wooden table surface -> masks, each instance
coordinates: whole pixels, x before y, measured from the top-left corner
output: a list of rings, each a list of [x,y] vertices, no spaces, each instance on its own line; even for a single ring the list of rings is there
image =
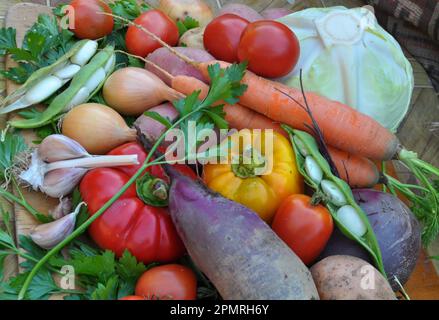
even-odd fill
[[[408,293],[412,299],[439,299],[439,278],[434,265],[428,258],[426,253],[422,251],[422,253],[417,266],[411,278],[405,287]],[[8,8],[16,3],[29,2],[51,6],[55,6],[60,3],[69,2],[66,0],[62,1],[58,0],[34,0],[30,1],[8,0],[0,0],[0,26],[4,26],[5,16]],[[5,91],[5,83],[4,79],[0,79],[0,95],[4,95]],[[0,67],[4,69],[4,58],[0,58]],[[12,208],[0,200],[1,204],[9,210],[12,210]],[[431,251],[439,252],[439,245],[435,244],[436,248]],[[4,124],[4,119],[0,119],[0,129]],[[16,271],[11,269],[7,271],[12,274]],[[331,3],[336,1],[330,1]]]

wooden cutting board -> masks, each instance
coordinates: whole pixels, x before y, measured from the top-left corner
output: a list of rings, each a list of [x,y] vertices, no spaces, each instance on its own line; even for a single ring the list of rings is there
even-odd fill
[[[423,253],[412,277],[407,285],[407,290],[412,298],[429,299],[439,299],[439,279],[432,264],[426,257],[425,253]],[[51,11],[49,7],[41,5],[25,3],[20,3],[10,8],[6,16],[6,27],[14,27],[17,31],[17,40],[20,44],[25,32],[34,22],[40,13],[50,13]],[[14,222],[16,231],[16,235],[26,235],[38,222],[21,207],[16,204],[13,209],[14,213]],[[57,204],[58,200],[46,197],[40,193],[32,192],[28,190],[23,190],[25,196],[33,206],[42,212],[48,212]],[[425,108],[424,102],[429,104],[437,100],[437,97],[433,90],[428,91],[423,87],[420,89],[416,89],[414,97],[417,104],[412,105],[412,113],[418,108]],[[295,5],[288,4],[284,1],[232,1],[235,2],[246,2],[252,5],[255,9],[261,10],[267,7],[275,7],[288,6],[297,9],[302,9],[305,1],[297,1]],[[414,62],[415,71],[416,78],[424,84],[426,81],[426,76],[419,64]],[[17,260],[14,258],[9,258],[6,264],[6,268],[10,274],[17,272]],[[347,6],[362,5],[361,1],[350,0],[345,1],[325,1],[332,5],[344,3]],[[6,85],[6,93],[9,94],[18,87],[13,83],[7,80]],[[34,138],[33,134],[29,131],[24,131],[23,133],[29,145]],[[210,0],[212,7],[216,8],[219,4],[223,5],[228,1]],[[318,0],[312,0],[307,3],[316,6],[322,4]],[[8,59],[6,59],[6,68],[13,66],[14,62]],[[410,126],[411,120],[407,119],[404,126]],[[4,124],[4,119],[0,119],[0,129]],[[8,1],[0,0],[0,4]],[[425,141],[423,135],[421,141]]]

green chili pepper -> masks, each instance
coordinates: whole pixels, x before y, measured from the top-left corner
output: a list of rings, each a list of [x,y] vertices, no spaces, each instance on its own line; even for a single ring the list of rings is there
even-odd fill
[[[381,252],[376,237],[368,219],[363,210],[359,207],[354,198],[351,189],[347,183],[333,174],[327,160],[321,155],[316,140],[308,133],[298,130],[291,129],[290,127],[283,125],[281,126],[288,132],[294,148],[299,171],[303,176],[307,184],[316,191],[314,200],[318,199],[324,202],[331,214],[336,224],[342,232],[347,237],[356,241],[370,253],[377,267],[384,276],[385,274]],[[315,178],[310,176],[305,168],[306,157],[312,157],[315,162],[323,172],[323,179],[318,183]],[[356,215],[360,220],[365,228],[365,231],[359,231],[347,225],[344,219],[340,215],[347,213],[354,208]],[[328,189],[335,188],[334,197],[327,196]]]
[[[72,79],[75,72],[83,66],[76,63],[87,63],[96,52],[97,46],[97,42],[90,40],[82,40],[74,44],[74,45],[68,52],[51,65],[40,69],[34,72],[24,84],[3,100],[0,106],[0,114],[4,114],[42,102],[46,98],[58,90],[59,88]],[[46,80],[52,80],[52,87],[42,94],[38,85]],[[41,98],[31,97],[27,94],[34,90],[36,95]],[[57,77],[56,74],[62,71],[66,77]],[[74,68],[70,70],[70,76],[65,72],[67,67]],[[47,96],[43,94],[47,92]]]
[[[38,114],[35,118],[11,121],[9,123],[12,127],[24,129],[38,128],[48,124],[62,113],[68,111],[75,106],[86,102],[98,92],[104,84],[106,79],[113,71],[115,63],[114,47],[108,46],[94,56],[91,61],[80,70],[74,77],[69,87],[63,92],[57,96],[43,112]]]

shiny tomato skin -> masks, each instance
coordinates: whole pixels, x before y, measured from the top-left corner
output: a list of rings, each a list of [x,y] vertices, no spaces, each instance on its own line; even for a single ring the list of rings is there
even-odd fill
[[[136,296],[141,296],[149,300],[154,300],[158,299],[163,300],[195,300],[197,295],[197,280],[194,272],[190,269],[184,266],[176,264],[169,264],[151,268],[148,270],[138,279],[135,290]]]
[[[305,195],[292,195],[285,200],[278,209],[273,221],[272,227],[275,232],[296,254],[305,264],[309,265],[318,257],[325,247],[333,231],[333,222],[332,217],[327,209],[321,205],[313,206],[311,203],[311,198]]]
[[[216,58],[216,59],[228,62],[238,62],[238,47],[242,33],[249,24],[249,21],[234,14],[224,14],[211,21],[207,26],[204,33],[203,40],[206,50]]]
[[[131,296],[127,296],[119,299],[120,300],[145,300],[142,296],[130,295]]]
[[[179,35],[178,28],[175,22],[162,12],[158,10],[148,10],[135,19],[134,23],[142,26],[157,36],[169,45],[174,46],[178,43]],[[160,43],[135,26],[129,26],[126,36],[126,45],[129,53],[143,57],[144,57],[161,47]]]
[[[285,25],[276,21],[262,20],[249,24],[242,35],[238,49],[238,57],[240,62],[248,61],[248,69],[260,76],[271,78],[275,78],[284,76],[291,72],[297,64],[300,54],[300,47],[298,39],[292,31]]]
[[[73,0],[69,5],[74,9],[73,13],[69,12],[69,14],[74,14],[74,28],[71,30],[77,38],[84,39],[91,39],[93,40],[101,38],[112,33],[114,25],[114,21],[113,17],[101,14],[99,12],[112,13],[111,9],[103,0]]]

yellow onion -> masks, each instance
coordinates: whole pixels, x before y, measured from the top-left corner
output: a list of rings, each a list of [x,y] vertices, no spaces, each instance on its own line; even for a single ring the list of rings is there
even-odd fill
[[[206,26],[213,18],[213,13],[211,9],[207,3],[203,0],[160,0],[158,9],[162,11],[168,15],[168,16],[177,21],[182,21],[188,16],[198,21],[202,27]]]
[[[128,127],[125,121],[116,111],[109,107],[104,105],[93,103],[87,103],[76,107],[66,114],[62,124],[62,133],[66,136],[76,141],[86,149],[90,154],[105,154],[123,143],[136,140],[136,130]]]
[[[170,88],[159,78],[154,74],[142,68],[128,67],[114,72],[107,80],[103,89],[103,96],[107,104],[120,113],[124,115],[128,115],[137,116],[141,114],[145,111],[166,101],[174,101],[184,97],[182,94]]]

